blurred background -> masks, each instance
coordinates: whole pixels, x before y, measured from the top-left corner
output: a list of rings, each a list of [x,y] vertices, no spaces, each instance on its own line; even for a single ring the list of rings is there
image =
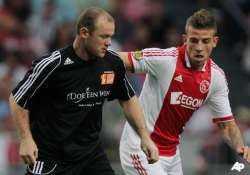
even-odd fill
[[[137,50],[148,47],[156,47],[165,48],[180,45],[182,41],[181,35],[184,31],[185,21],[193,12],[201,8],[210,9],[216,16],[219,30],[218,34],[220,38],[218,46],[213,53],[213,59],[225,71],[229,84],[231,105],[235,117],[243,134],[245,140],[250,146],[250,18],[250,0],[0,0],[0,175],[12,175],[23,174],[25,168],[18,155],[18,139],[11,118],[8,103],[8,98],[11,91],[23,77],[33,60],[44,54],[72,43],[75,33],[75,22],[80,12],[87,7],[92,6],[102,7],[111,13],[116,20],[116,33],[113,39],[111,49],[124,51]],[[211,118],[205,109],[195,115],[185,128],[182,138],[181,151],[183,170],[185,175],[208,175],[239,174],[250,175],[250,170],[249,166],[232,151],[222,140],[217,129],[212,123]],[[119,160],[119,140],[125,120],[120,108],[116,101],[105,104],[102,136],[103,144],[115,170],[117,175],[123,175]],[[139,96],[145,75],[133,75],[129,74],[129,78]],[[232,166],[238,161],[245,164],[245,169],[241,172],[231,171]]]

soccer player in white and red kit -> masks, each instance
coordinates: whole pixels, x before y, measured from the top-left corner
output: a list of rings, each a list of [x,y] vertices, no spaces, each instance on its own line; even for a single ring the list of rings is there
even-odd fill
[[[126,174],[131,175],[183,175],[179,150],[179,136],[183,132],[183,128],[194,112],[204,105],[210,108],[213,114],[213,122],[219,126],[221,133],[229,145],[248,162],[250,162],[250,150],[248,146],[244,145],[240,132],[235,122],[232,114],[228,97],[228,88],[226,78],[223,70],[216,65],[210,57],[211,52],[218,42],[216,22],[214,16],[208,11],[203,9],[196,12],[186,20],[186,32],[183,36],[184,42],[183,46],[164,49],[159,49],[153,48],[135,52],[122,52],[118,53],[123,60],[128,70],[140,73],[146,73],[146,77],[140,97],[140,102],[147,122],[147,126],[151,134],[151,138],[158,147],[160,158],[158,162],[150,164],[140,148],[140,139],[127,122],[122,135],[120,146],[120,155],[122,167]]]

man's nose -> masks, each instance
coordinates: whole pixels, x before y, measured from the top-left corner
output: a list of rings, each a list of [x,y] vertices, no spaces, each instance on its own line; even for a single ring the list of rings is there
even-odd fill
[[[196,49],[196,51],[201,52],[203,49],[203,45],[201,41],[200,40],[197,44]]]
[[[112,42],[111,39],[112,38],[110,38],[106,40],[105,43],[106,46],[110,46]]]

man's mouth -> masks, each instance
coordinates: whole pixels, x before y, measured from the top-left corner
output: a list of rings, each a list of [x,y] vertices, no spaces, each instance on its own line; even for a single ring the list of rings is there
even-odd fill
[[[194,56],[196,57],[194,58],[203,58],[205,56],[198,54]]]

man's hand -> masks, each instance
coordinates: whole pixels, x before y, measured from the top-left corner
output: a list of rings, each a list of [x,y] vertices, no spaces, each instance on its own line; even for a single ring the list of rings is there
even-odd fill
[[[33,139],[34,138],[24,138],[26,139],[21,139],[20,144],[20,148],[19,153],[25,164],[31,165],[35,163],[35,162],[38,157],[38,149],[36,144]]]
[[[144,115],[140,107],[140,105],[137,97],[135,96],[133,96],[133,97],[126,101],[124,101],[120,100],[120,103],[123,108],[126,118],[129,123],[132,127],[137,133],[141,140],[141,147],[144,152],[146,155],[149,163],[153,163],[159,160],[159,155],[158,150],[154,143],[151,139],[147,129],[145,119],[144,120]]]
[[[250,149],[248,146],[244,145],[243,139],[242,138],[241,133],[235,121],[234,120],[232,121],[218,123],[218,126],[222,133],[222,135],[225,140],[236,152],[238,154],[244,158],[249,164],[250,162]]]
[[[250,148],[247,146],[243,146],[238,148],[237,148],[236,152],[241,156],[244,158],[242,159],[245,159],[249,164],[250,162]]]
[[[10,110],[11,108],[11,113],[13,117],[14,124],[15,124],[19,135],[20,141],[20,146],[19,153],[25,164],[30,164],[28,165],[34,164],[38,156],[38,150],[37,146],[32,137],[32,135],[29,124],[29,111],[19,105],[15,100],[12,94],[11,93],[9,100]]]
[[[154,143],[148,135],[141,137],[141,147],[145,154],[146,154],[149,165],[150,164],[157,162],[159,158],[159,154],[158,149]]]

